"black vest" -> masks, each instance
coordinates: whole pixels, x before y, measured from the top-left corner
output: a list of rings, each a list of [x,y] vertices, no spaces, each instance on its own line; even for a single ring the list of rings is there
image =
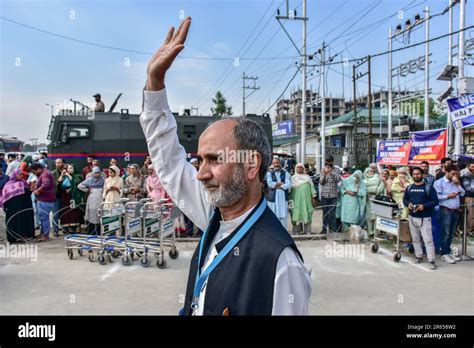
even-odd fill
[[[269,189],[268,197],[268,201],[271,202],[275,202],[276,197],[276,193],[277,189],[271,188],[269,186],[268,191]],[[284,183],[285,181],[287,172],[285,170],[281,169],[280,170],[280,181]],[[271,172],[272,181],[275,182],[277,182],[276,175],[275,171]],[[285,194],[285,201],[288,201],[289,199],[289,194],[288,190],[284,190]]]
[[[289,246],[302,258],[293,240],[270,209],[266,207],[262,215],[246,234],[224,258],[210,274],[206,286],[204,310],[203,315],[222,315],[226,307],[231,315],[271,315],[273,303],[273,293],[274,281],[278,259],[282,251]],[[200,244],[204,243],[200,268],[204,262],[210,245],[220,226],[221,214],[217,208],[209,224],[206,240],[201,239],[191,260],[184,307],[181,314],[192,315],[191,305],[197,270],[198,257]],[[260,202],[244,221],[228,237],[216,244],[216,248],[219,253],[234,236],[245,222],[249,219],[258,207]]]

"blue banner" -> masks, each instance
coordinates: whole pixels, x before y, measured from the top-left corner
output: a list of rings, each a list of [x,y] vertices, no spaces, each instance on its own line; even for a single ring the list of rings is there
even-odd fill
[[[411,144],[408,139],[402,139],[400,140],[393,140],[379,141],[377,147],[377,163],[385,165],[407,165],[410,153],[410,148]]]
[[[290,136],[294,134],[294,120],[287,120],[274,124],[272,127],[272,131],[273,137],[277,137]]]
[[[474,94],[471,93],[454,98],[447,99],[449,114],[452,122],[455,129],[460,129],[468,127],[474,124]]]

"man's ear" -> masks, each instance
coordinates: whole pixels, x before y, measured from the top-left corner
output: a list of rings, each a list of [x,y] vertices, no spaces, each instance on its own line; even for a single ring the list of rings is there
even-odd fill
[[[253,180],[256,178],[254,177],[259,177],[260,168],[262,163],[261,156],[257,151],[252,151],[249,157],[248,166],[248,175],[247,175],[249,180]]]

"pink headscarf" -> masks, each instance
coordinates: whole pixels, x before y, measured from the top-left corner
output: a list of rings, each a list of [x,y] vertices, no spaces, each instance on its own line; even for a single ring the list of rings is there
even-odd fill
[[[25,190],[29,188],[29,186],[26,181],[27,180],[22,179],[18,179],[18,175],[22,174],[22,170],[17,167],[12,173],[9,181],[5,185],[2,191],[2,204],[15,197],[24,194]]]
[[[158,201],[161,199],[166,198],[167,194],[164,188],[161,183],[159,178],[156,173],[152,164],[148,165],[148,169],[153,169],[152,174],[148,176],[146,180],[147,188],[150,187],[152,190],[150,194],[150,195],[153,199],[153,201]]]

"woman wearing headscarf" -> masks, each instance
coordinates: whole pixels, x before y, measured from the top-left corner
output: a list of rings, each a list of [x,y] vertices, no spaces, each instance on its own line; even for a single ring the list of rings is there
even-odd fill
[[[35,230],[40,228],[40,224],[39,211],[37,204],[36,196],[35,196],[34,192],[36,189],[36,184],[38,180],[38,177],[32,172],[30,172],[28,176],[27,182],[32,192],[31,196],[32,204],[34,215],[34,222]]]
[[[102,201],[103,193],[103,188],[106,180],[102,177],[102,173],[99,167],[93,167],[92,171],[92,175],[78,185],[78,189],[85,192],[89,192],[87,200],[86,210],[85,214],[85,218],[89,225],[89,234],[98,234],[100,221],[98,214],[98,210]]]
[[[103,195],[103,201],[106,202],[115,203],[119,202],[123,192],[123,180],[120,176],[120,170],[116,165],[111,165],[108,170],[109,176],[105,181]],[[105,209],[111,209],[113,205],[106,205]]]
[[[291,178],[291,199],[293,202],[293,206],[291,214],[291,218],[293,227],[293,233],[302,233],[300,224],[304,223],[304,232],[311,233],[312,216],[314,208],[313,207],[316,203],[316,192],[311,177],[307,174],[305,174],[305,166],[301,163],[296,164],[296,173]]]
[[[124,188],[123,192],[126,197],[130,199],[130,201],[138,201],[145,197],[146,191],[145,185],[145,181],[144,176],[143,178],[141,174],[140,167],[136,164],[132,164],[131,169],[131,175],[127,176],[124,183]]]
[[[24,177],[23,171],[19,168],[16,168],[12,173],[9,180],[5,184],[2,191],[3,207],[6,215],[5,219],[7,238],[8,242],[12,243],[20,241],[24,241],[34,238],[35,231],[34,226],[34,217],[31,198],[31,191]]]
[[[410,175],[407,167],[400,167],[397,172],[398,173],[397,177],[393,181],[391,188],[391,192],[393,200],[398,203],[401,210],[400,218],[405,220],[409,218],[408,217],[409,212],[407,207],[404,207],[403,202],[403,198],[406,188],[414,182]]]
[[[368,167],[364,170],[364,177],[366,176],[370,169],[373,173],[374,173],[378,174],[378,170],[377,165],[376,163],[370,163]]]
[[[146,179],[146,188],[148,195],[148,197],[152,198],[153,203],[154,202],[159,202],[160,199],[164,199],[169,197],[168,196],[157,175],[154,169],[153,163],[148,166],[149,174],[149,175]]]
[[[373,213],[371,207],[371,200],[377,195],[383,194],[385,189],[384,183],[376,172],[376,167],[371,165],[366,171],[366,173],[364,176],[364,183],[365,181],[367,195],[366,200],[366,222],[368,235],[371,236],[374,234],[375,222],[376,217]]]
[[[394,180],[390,179],[390,174],[388,169],[384,169],[381,173],[380,177],[381,179],[384,184],[384,188],[383,195],[390,197],[391,195],[391,186]]]
[[[70,164],[65,166],[58,179],[57,188],[57,192],[59,192],[61,196],[61,201],[59,215],[60,224],[64,232],[68,233],[77,232],[79,229],[81,222],[81,213],[80,206],[83,202],[83,198],[84,194],[78,187],[82,180],[82,176],[77,172],[72,164]]]
[[[33,162],[32,156],[29,155],[25,157],[20,164],[19,168],[24,174],[24,178],[27,179],[30,171],[29,168]]]
[[[5,174],[4,173],[3,168],[4,167],[0,166],[0,208],[4,207],[3,206],[3,199],[2,192],[5,185],[9,180],[11,178]]]
[[[343,180],[340,188],[341,196],[340,202],[341,208],[341,221],[346,231],[351,225],[362,225],[365,217],[366,188],[362,173],[360,170],[356,170],[351,176]]]

